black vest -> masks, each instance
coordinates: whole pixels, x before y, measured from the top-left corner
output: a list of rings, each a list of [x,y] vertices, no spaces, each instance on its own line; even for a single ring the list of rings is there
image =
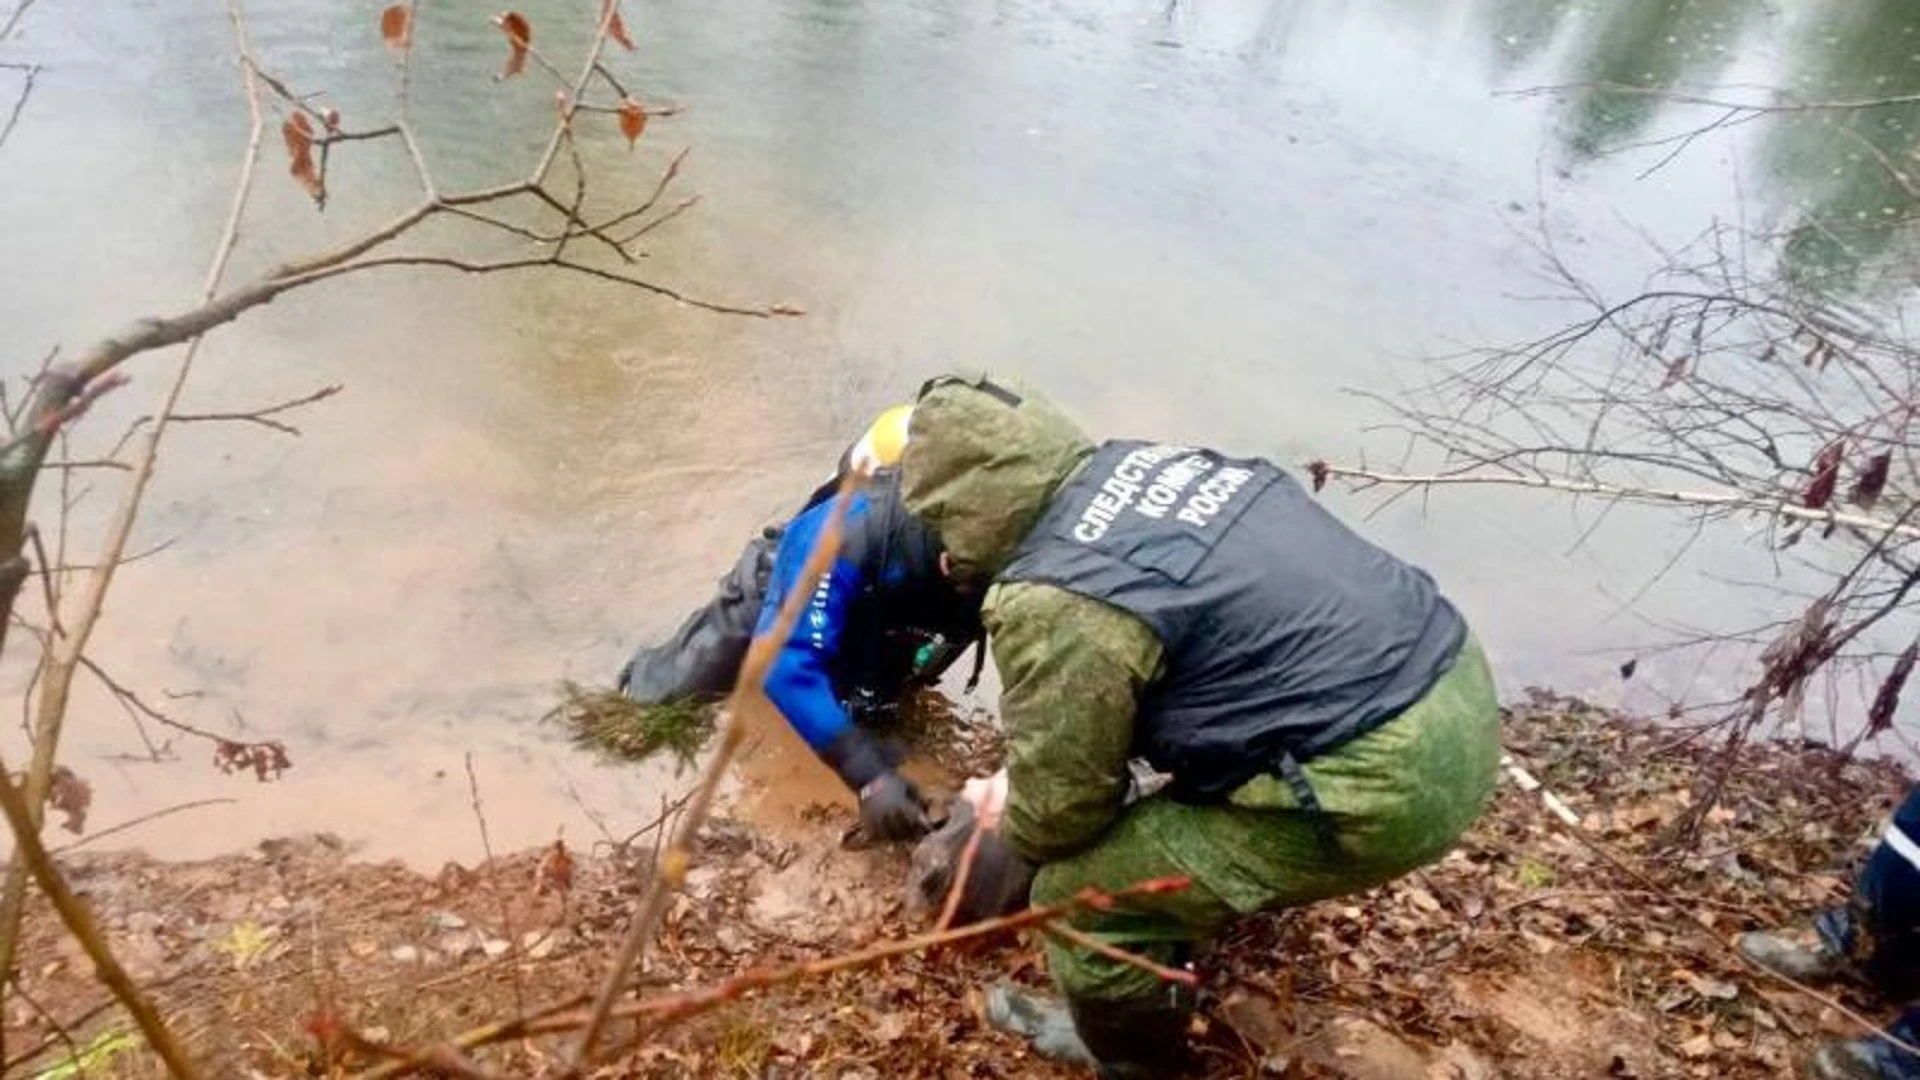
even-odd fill
[[[1450,665],[1465,637],[1464,622],[1426,573],[1374,547],[1339,522],[1284,472],[1265,460],[1230,460],[1210,451],[1138,442],[1113,442],[1099,448],[1083,471],[1061,488],[1016,552],[1001,579],[1051,584],[1116,606],[1146,621],[1164,645],[1164,671],[1139,703],[1134,751],[1174,778],[1172,794],[1186,801],[1216,801],[1260,773],[1280,770],[1286,758],[1300,762],[1378,727],[1420,698]]]

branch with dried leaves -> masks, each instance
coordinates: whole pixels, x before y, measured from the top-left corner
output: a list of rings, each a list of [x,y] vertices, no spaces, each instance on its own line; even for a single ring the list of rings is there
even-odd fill
[[[868,966],[897,957],[928,952],[1021,929],[1070,930],[1063,921],[1082,910],[1107,910],[1132,898],[1161,895],[1189,888],[1189,878],[1153,879],[1109,892],[1087,889],[1067,900],[967,925],[879,943],[841,955],[743,973],[703,987],[618,1004],[607,1011],[610,1017],[650,1021],[649,1033],[734,1002],[754,992]],[[515,1039],[583,1030],[605,1020],[596,1020],[598,1010],[569,1002],[507,1021],[487,1024],[463,1033],[442,1046],[416,1052],[385,1050],[393,1059],[362,1074],[360,1080],[386,1080],[432,1069],[435,1052],[462,1052]],[[1122,958],[1177,982],[1192,982],[1193,974],[1164,968],[1132,954],[1120,952]],[[322,1029],[332,1034],[345,1030],[337,1018],[323,1018]]]
[[[1808,681],[1859,661],[1883,671],[1878,688],[1846,713],[1875,717],[1861,730],[1835,731],[1835,743],[1853,743],[1886,729],[1906,685],[1906,671],[1885,659],[1914,636],[1902,606],[1920,557],[1920,349],[1897,319],[1882,319],[1847,302],[1798,290],[1743,230],[1717,223],[1677,249],[1650,244],[1658,265],[1643,285],[1623,297],[1610,295],[1565,257],[1543,210],[1528,236],[1551,299],[1571,313],[1557,328],[1532,339],[1437,359],[1438,375],[1393,397],[1372,396],[1388,415],[1384,429],[1406,436],[1408,451],[1399,468],[1317,462],[1307,466],[1317,487],[1337,478],[1357,489],[1391,490],[1391,499],[1446,490],[1519,488],[1575,501],[1591,511],[1576,544],[1588,543],[1620,505],[1667,506],[1685,519],[1695,539],[1711,523],[1758,523],[1747,536],[1775,568],[1767,591],[1806,609],[1759,626],[1688,630],[1666,646],[1698,649],[1751,640],[1756,664],[1750,687],[1719,721],[1738,730],[1772,717],[1803,731]],[[1621,603],[1633,607],[1674,569],[1691,538]],[[1783,565],[1805,581],[1824,583],[1796,600],[1782,586]],[[1822,634],[1803,634],[1816,610]]]
[[[1378,486],[1420,488],[1468,485],[1519,487],[1598,499],[1696,508],[1713,512],[1753,512],[1766,516],[1830,527],[1842,526],[1874,535],[1887,535],[1905,539],[1920,539],[1920,526],[1861,514],[1843,512],[1829,507],[1816,510],[1771,497],[1745,493],[1626,487],[1562,476],[1495,473],[1477,470],[1429,474],[1394,473],[1316,461],[1307,466],[1317,485],[1330,478],[1352,481],[1358,491]]]
[[[583,216],[589,177],[576,142],[577,113],[609,113],[632,144],[649,118],[673,111],[642,108],[602,61],[608,37],[631,49],[616,0],[606,0],[578,76],[565,83],[552,136],[523,179],[465,192],[442,192],[412,131],[409,105],[415,2],[394,5],[381,15],[379,30],[399,55],[397,118],[390,123],[349,130],[339,116],[267,69],[252,49],[237,0],[230,0],[229,15],[251,122],[231,206],[196,305],[169,315],[138,320],[59,365],[49,358],[20,403],[0,398],[10,433],[0,448],[0,647],[21,586],[32,571],[23,551],[37,478],[49,467],[64,480],[84,464],[114,469],[120,462],[49,462],[49,449],[97,398],[127,381],[120,367],[136,356],[177,345],[186,346],[128,466],[129,481],[83,586],[53,618],[33,684],[32,758],[23,783],[5,794],[23,811],[8,822],[22,836],[0,900],[0,971],[10,971],[28,875],[58,872],[32,863],[32,843],[43,816],[75,673],[85,664],[85,653],[154,470],[161,438],[171,423],[220,420],[249,422],[297,435],[277,414],[332,394],[334,387],[281,405],[245,412],[182,415],[176,408],[206,334],[292,291],[332,279],[382,268],[419,267],[490,273],[523,270],[562,270],[714,312],[762,317],[799,314],[789,306],[752,307],[707,300],[620,269],[593,264],[569,245],[584,238],[630,267],[636,260],[631,244],[681,212],[686,202],[616,240],[610,224],[591,224]],[[325,208],[328,158],[337,148],[392,137],[402,141],[416,170],[420,199],[387,223],[339,246],[289,261],[239,286],[226,283],[226,270],[239,239],[266,124],[267,99],[276,103],[291,176]],[[544,246],[539,257],[473,262],[430,250],[394,254],[391,246],[438,218],[457,219]],[[217,758],[222,767],[251,769],[264,778],[286,766],[279,744],[220,743]],[[517,75],[530,48],[532,29],[523,16],[508,12],[496,21],[509,41],[509,63],[501,78]],[[681,157],[675,157],[644,202],[607,219],[620,225],[648,214],[678,175]],[[143,1021],[154,1023],[156,1047],[165,1041],[164,1029],[131,989],[109,979],[110,986]],[[552,189],[550,175],[563,148],[573,167],[572,184],[564,195]],[[503,216],[523,211],[560,217],[553,229],[528,228]],[[586,90],[597,79],[621,95],[612,105],[589,101]],[[11,33],[28,5],[20,3],[0,30],[0,39]],[[21,94],[0,134],[2,142],[27,99]],[[68,920],[76,936],[91,932],[84,917]],[[63,517],[57,566],[66,568]],[[107,955],[96,934],[83,945]],[[176,1074],[192,1073],[183,1061]]]

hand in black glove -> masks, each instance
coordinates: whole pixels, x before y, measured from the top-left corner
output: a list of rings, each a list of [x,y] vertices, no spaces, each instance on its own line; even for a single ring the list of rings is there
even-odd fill
[[[865,839],[871,842],[915,840],[929,832],[933,826],[927,815],[925,805],[915,786],[896,773],[889,771],[879,775],[859,789],[861,829]]]
[[[1022,856],[1001,838],[997,830],[982,832],[953,924],[959,926],[1019,911],[1028,906],[1030,890],[1038,868]]]
[[[953,923],[957,926],[1016,912],[1027,906],[1028,896],[1037,867],[1016,852],[994,829],[981,833]],[[917,845],[910,861],[909,895],[921,910],[940,910],[953,886],[970,837],[977,827],[971,806],[960,802],[946,825]]]

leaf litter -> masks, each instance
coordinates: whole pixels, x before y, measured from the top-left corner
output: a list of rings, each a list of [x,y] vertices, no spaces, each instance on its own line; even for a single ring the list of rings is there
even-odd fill
[[[1569,827],[1543,806],[1542,792],[1507,782],[1461,846],[1437,864],[1365,894],[1241,921],[1197,959],[1207,985],[1194,1028],[1196,1076],[1447,1080],[1694,1077],[1757,1080],[1785,1075],[1817,1041],[1856,1031],[1834,1008],[1747,968],[1728,947],[1742,930],[1803,924],[1814,909],[1844,897],[1848,877],[1909,781],[1898,766],[1800,747],[1752,746],[1690,850],[1663,850],[1664,831],[1693,807],[1700,766],[1718,752],[1716,744],[1544,693],[1512,707],[1504,738],[1512,757],[1579,818]],[[647,877],[652,837],[570,853],[564,843],[425,875],[394,863],[361,863],[330,836],[266,842],[250,853],[197,863],[162,863],[137,854],[76,853],[64,862],[116,946],[139,934],[153,956],[155,998],[218,1074],[276,1076],[342,1074],[366,1062],[329,1058],[307,1031],[324,1016],[395,1045],[421,1045],[515,1013],[521,983],[532,1007],[592,989]],[[1034,937],[912,957],[756,994],[661,1033],[595,1074],[602,1077],[1073,1077],[982,1022],[979,993],[996,980],[1046,985]],[[650,995],[714,983],[744,970],[821,957],[926,928],[903,905],[904,851],[840,849],[851,809],[833,805],[811,816],[814,833],[793,838],[720,817],[704,832],[686,893],[675,899],[636,992]],[[28,992],[57,1016],[81,1016],[103,997],[45,904],[35,903],[26,926],[20,973]],[[937,755],[957,776],[994,766],[999,744],[968,723],[920,718],[902,728],[946,742]],[[513,1076],[556,1075],[568,1044],[539,1040],[477,1052],[478,1061]],[[485,950],[447,947],[435,920],[456,912],[483,941],[512,944]],[[13,1004],[10,1050],[50,1038],[43,1021]],[[1887,1012],[1863,987],[1843,985],[1825,992],[1876,1019]],[[241,938],[278,943],[238,966],[233,943]],[[143,1050],[120,1055],[113,1068],[131,1076],[146,1066]],[[89,1038],[114,1030],[110,1012],[74,1033]]]

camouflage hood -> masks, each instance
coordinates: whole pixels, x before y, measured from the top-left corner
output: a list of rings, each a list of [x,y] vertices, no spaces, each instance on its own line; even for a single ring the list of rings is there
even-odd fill
[[[987,579],[999,573],[1062,483],[1074,474],[1094,448],[1078,427],[1054,406],[1013,383],[984,379],[937,379],[924,390],[915,407],[902,466],[902,490],[906,506],[932,528],[963,576]]]

